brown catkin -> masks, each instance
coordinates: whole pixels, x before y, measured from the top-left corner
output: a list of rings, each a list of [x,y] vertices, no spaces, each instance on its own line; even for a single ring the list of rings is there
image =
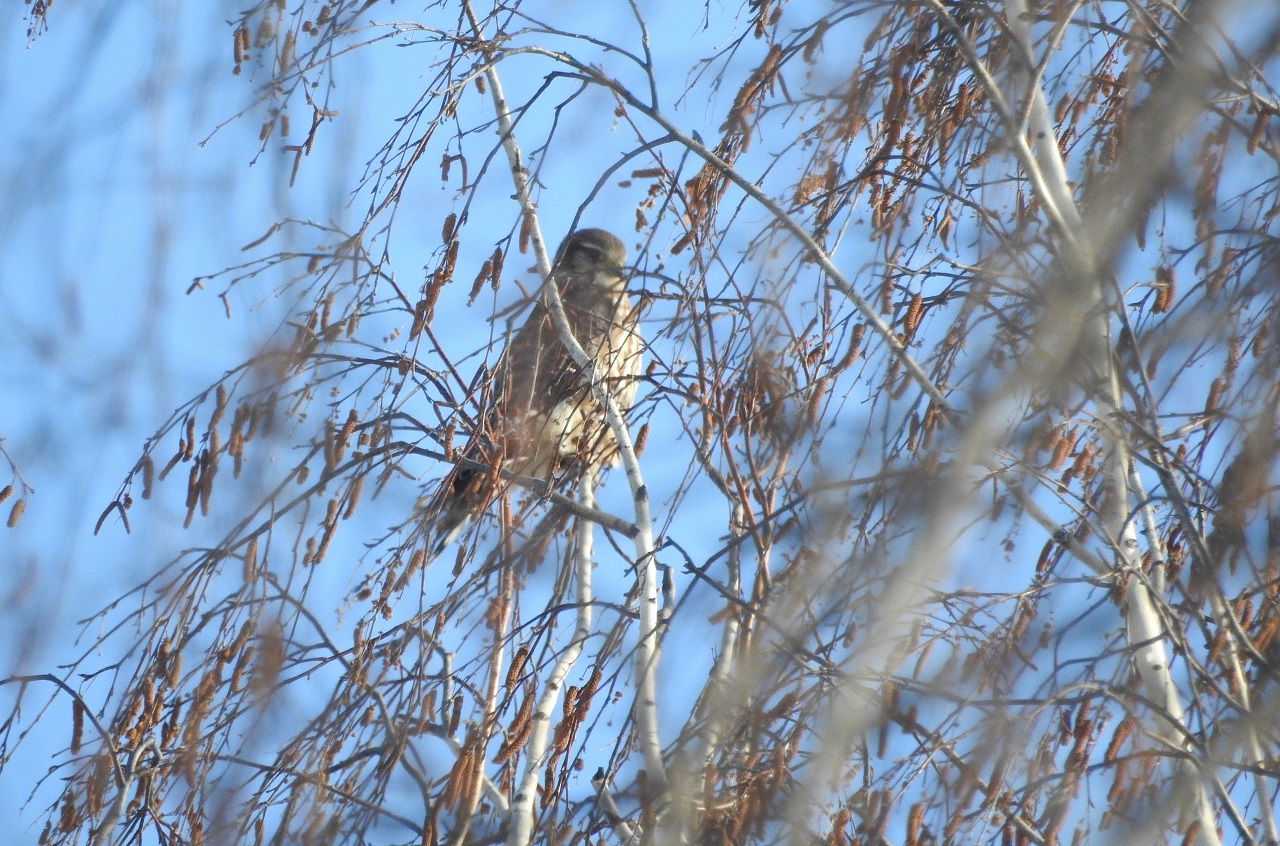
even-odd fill
[[[323,448],[326,476],[336,469],[340,457],[337,445],[337,433],[332,421],[326,421],[324,429]]]
[[[347,418],[341,431],[338,446],[339,451],[344,450],[348,445],[358,423],[358,414],[356,409],[350,410]]]
[[[225,411],[227,404],[228,396],[225,384],[219,383],[216,389],[216,394],[215,407],[209,421],[208,428],[211,432],[220,421]]]
[[[529,654],[530,648],[528,644],[522,644],[513,657],[505,681],[505,688],[509,693],[513,690],[523,669]]]
[[[9,498],[13,491],[13,485],[10,484],[0,489],[0,505]]]
[[[906,843],[912,846],[919,842],[919,836],[921,831],[924,815],[924,802],[917,802],[910,807],[907,823],[907,836]]]
[[[1253,638],[1256,648],[1261,652],[1265,652],[1269,649],[1277,634],[1280,634],[1280,615],[1274,615],[1266,618],[1259,626]]]
[[[293,56],[296,43],[296,38],[291,29],[285,33],[278,58],[280,73],[286,72],[293,61]]]
[[[254,626],[252,621],[246,620],[242,625],[235,639],[229,647],[232,654],[238,654],[246,645],[254,630]]]
[[[413,316],[409,336],[411,340],[415,339],[422,331],[426,324],[429,308],[429,302],[425,299],[421,299],[414,305]],[[407,362],[403,362],[401,374],[407,373],[408,368]]]
[[[602,677],[602,672],[600,666],[598,665],[594,667],[587,683],[581,688],[577,712],[585,714],[590,707],[591,700],[595,692]]]
[[[446,806],[454,804],[461,799],[465,786],[468,782],[474,756],[472,748],[468,745],[459,756],[449,774],[444,787],[440,795],[440,802]]]
[[[551,746],[556,753],[562,753],[566,750],[573,735],[571,723],[567,720],[563,720],[556,725]]]
[[[486,259],[480,269],[473,281],[473,284],[468,294],[468,304],[474,303],[475,300],[479,295],[486,281],[490,279],[492,275],[492,259]]]
[[[1056,437],[1054,442],[1050,460],[1047,466],[1051,470],[1057,470],[1063,465],[1075,446],[1078,439],[1078,432],[1073,428]]]
[[[520,254],[527,254],[529,250],[530,238],[532,230],[534,219],[532,215],[526,213],[522,217],[518,241],[518,247]]]
[[[837,364],[833,368],[834,373],[842,371],[848,367],[859,357],[861,344],[865,333],[866,325],[862,323],[858,323],[854,328],[851,334],[849,345],[845,353]]]
[[[577,686],[570,685],[566,690],[562,704],[564,717],[567,719],[575,712],[579,690]]]
[[[440,274],[446,279],[453,279],[453,269],[458,266],[458,248],[461,242],[455,237],[444,250],[444,260],[440,262]],[[433,298],[433,305],[433,307],[435,302]]]
[[[452,735],[457,731],[459,725],[463,703],[463,698],[461,694],[454,695],[447,725],[447,732]]]
[[[426,560],[426,551],[423,549],[418,549],[412,555],[405,571],[405,578],[412,577],[423,565]]]
[[[1263,135],[1270,116],[1269,112],[1265,110],[1260,110],[1257,114],[1252,128],[1249,134],[1246,145],[1246,149],[1249,155],[1255,154]]]
[[[490,277],[492,289],[496,290],[499,284],[505,256],[500,248],[495,248],[494,252],[490,258],[491,266],[492,267]]]
[[[650,424],[646,422],[641,427],[634,441],[634,451],[638,459],[642,455],[650,432]]]
[[[1151,310],[1154,315],[1167,312],[1176,293],[1176,283],[1173,268],[1169,266],[1161,266],[1156,269],[1156,297]]]
[[[557,783],[556,774],[556,756],[552,755],[548,760],[544,773],[544,782],[545,787],[540,793],[540,809],[545,811],[557,797],[554,789]],[[559,838],[554,838],[549,842],[549,846],[557,846]]]
[[[202,516],[208,516],[213,481],[215,474],[215,469],[212,454],[207,450],[202,450],[201,457],[199,463],[202,467],[199,490],[199,502]]]
[[[60,810],[59,825],[59,830],[64,833],[70,832],[75,828],[77,817],[76,806],[73,800],[73,794],[70,789],[65,794],[63,803]]]
[[[806,414],[810,425],[816,425],[823,401],[826,397],[826,389],[827,377],[823,376],[814,381],[810,389],[810,394],[806,408]]]
[[[501,450],[493,463],[487,470],[484,488],[487,492],[495,490],[499,482],[503,465],[505,461],[505,454]]]
[[[914,335],[919,326],[923,313],[923,296],[919,293],[914,293],[911,298],[903,321],[904,331],[904,342],[910,340]]]
[[[1130,716],[1126,715],[1116,728],[1105,752],[1103,761],[1106,763],[1112,763],[1116,761],[1120,748],[1131,733],[1134,726],[1133,721]]]
[[[154,470],[154,463],[150,455],[148,454],[143,456],[140,462],[141,466],[143,485],[142,498],[145,500],[150,499],[152,491],[155,473]]]
[[[166,663],[165,674],[165,685],[170,688],[177,688],[181,680],[182,664],[182,654],[180,650],[172,652]]]
[[[247,24],[243,23],[235,31],[233,40],[234,44],[233,54],[235,63],[237,66],[241,64],[245,61],[250,45],[250,38]]]
[[[533,703],[533,697],[526,697],[522,702],[510,726],[509,733],[512,736],[518,736],[527,737],[528,729],[532,723]]]
[[[80,753],[83,736],[84,708],[81,700],[77,698],[73,700],[73,712],[72,735],[70,745],[70,751],[73,756]]]
[[[363,486],[365,477],[362,475],[357,475],[352,481],[349,487],[347,502],[347,506],[343,514],[342,519],[347,520],[352,517],[359,501]]]
[[[1078,477],[1085,472],[1086,468],[1092,460],[1095,454],[1095,450],[1092,444],[1086,444],[1077,454],[1070,469],[1071,474],[1073,478]]]
[[[1220,377],[1213,381],[1206,399],[1205,408],[1206,413],[1215,411],[1219,406],[1224,392],[1226,388],[1226,380]]]
[[[11,508],[7,521],[8,528],[14,528],[18,523],[25,509],[25,498],[19,498]]]
[[[249,646],[240,652],[236,663],[234,667],[230,683],[230,688],[232,692],[238,692],[243,689],[243,682],[244,674],[251,664],[255,651],[254,646]]]
[[[250,583],[256,579],[257,568],[258,539],[256,535],[249,539],[247,543],[243,558],[243,575],[245,583]]]

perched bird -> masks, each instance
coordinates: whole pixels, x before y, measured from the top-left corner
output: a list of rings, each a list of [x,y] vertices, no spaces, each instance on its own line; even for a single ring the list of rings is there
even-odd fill
[[[435,517],[432,557],[439,555],[491,501],[504,485],[500,469],[560,486],[618,461],[617,445],[600,402],[592,395],[586,372],[574,362],[553,323],[549,309],[541,298],[502,354],[494,374],[490,406],[481,418],[481,429],[461,454],[486,466],[488,471],[460,465],[444,482],[431,509]],[[634,399],[641,373],[642,345],[633,304],[624,287],[625,246],[617,237],[599,228],[572,232],[559,247],[551,272],[574,337],[594,362],[597,378],[603,381],[619,408],[625,412]]]

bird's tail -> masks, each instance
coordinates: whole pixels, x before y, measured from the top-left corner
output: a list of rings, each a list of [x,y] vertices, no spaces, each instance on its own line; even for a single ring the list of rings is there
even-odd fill
[[[430,561],[436,560],[468,527],[476,515],[476,504],[473,490],[476,486],[479,474],[472,469],[458,469],[451,480],[445,484],[429,510],[434,517],[430,531],[434,538],[429,547]]]
[[[472,516],[468,511],[463,513],[443,515],[434,528],[435,539],[431,545],[429,561],[434,561],[465,531],[472,521]]]

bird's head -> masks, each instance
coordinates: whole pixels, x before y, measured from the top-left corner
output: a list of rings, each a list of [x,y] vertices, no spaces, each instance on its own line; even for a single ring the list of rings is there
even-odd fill
[[[573,232],[564,241],[556,254],[555,270],[575,274],[589,274],[597,283],[605,287],[621,291],[625,288],[624,268],[627,256],[625,247],[619,238],[604,230],[592,228]]]

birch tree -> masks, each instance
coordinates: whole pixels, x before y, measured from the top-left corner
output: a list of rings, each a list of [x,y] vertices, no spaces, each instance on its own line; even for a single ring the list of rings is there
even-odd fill
[[[232,61],[222,84],[252,91],[263,122],[258,152],[313,180],[308,161],[365,93],[343,81],[356,55],[416,80],[416,95],[384,127],[361,182],[345,186],[358,220],[348,228],[298,213],[250,244],[245,263],[195,280],[191,294],[248,321],[245,305],[271,295],[299,304],[272,344],[156,424],[99,523],[102,534],[141,533],[159,501],[182,502],[188,524],[216,528],[217,543],[174,553],[133,593],[95,609],[82,637],[94,647],[45,675],[10,676],[4,767],[20,759],[19,725],[68,713],[27,703],[71,702],[71,740],[41,784],[57,783],[41,842],[808,844],[1277,843],[1280,521],[1275,502],[1280,355],[1276,220],[1280,212],[1280,12],[1217,2],[765,1],[682,13],[633,2],[598,10],[541,3],[261,0],[219,34]],[[430,503],[489,407],[496,357],[535,296],[557,308],[547,244],[588,225],[609,228],[626,240],[649,364],[634,407],[621,409],[601,382],[593,392],[621,446],[619,468],[559,486],[506,473],[490,510],[441,558],[427,559]],[[588,359],[560,315],[559,340],[584,367]]]

